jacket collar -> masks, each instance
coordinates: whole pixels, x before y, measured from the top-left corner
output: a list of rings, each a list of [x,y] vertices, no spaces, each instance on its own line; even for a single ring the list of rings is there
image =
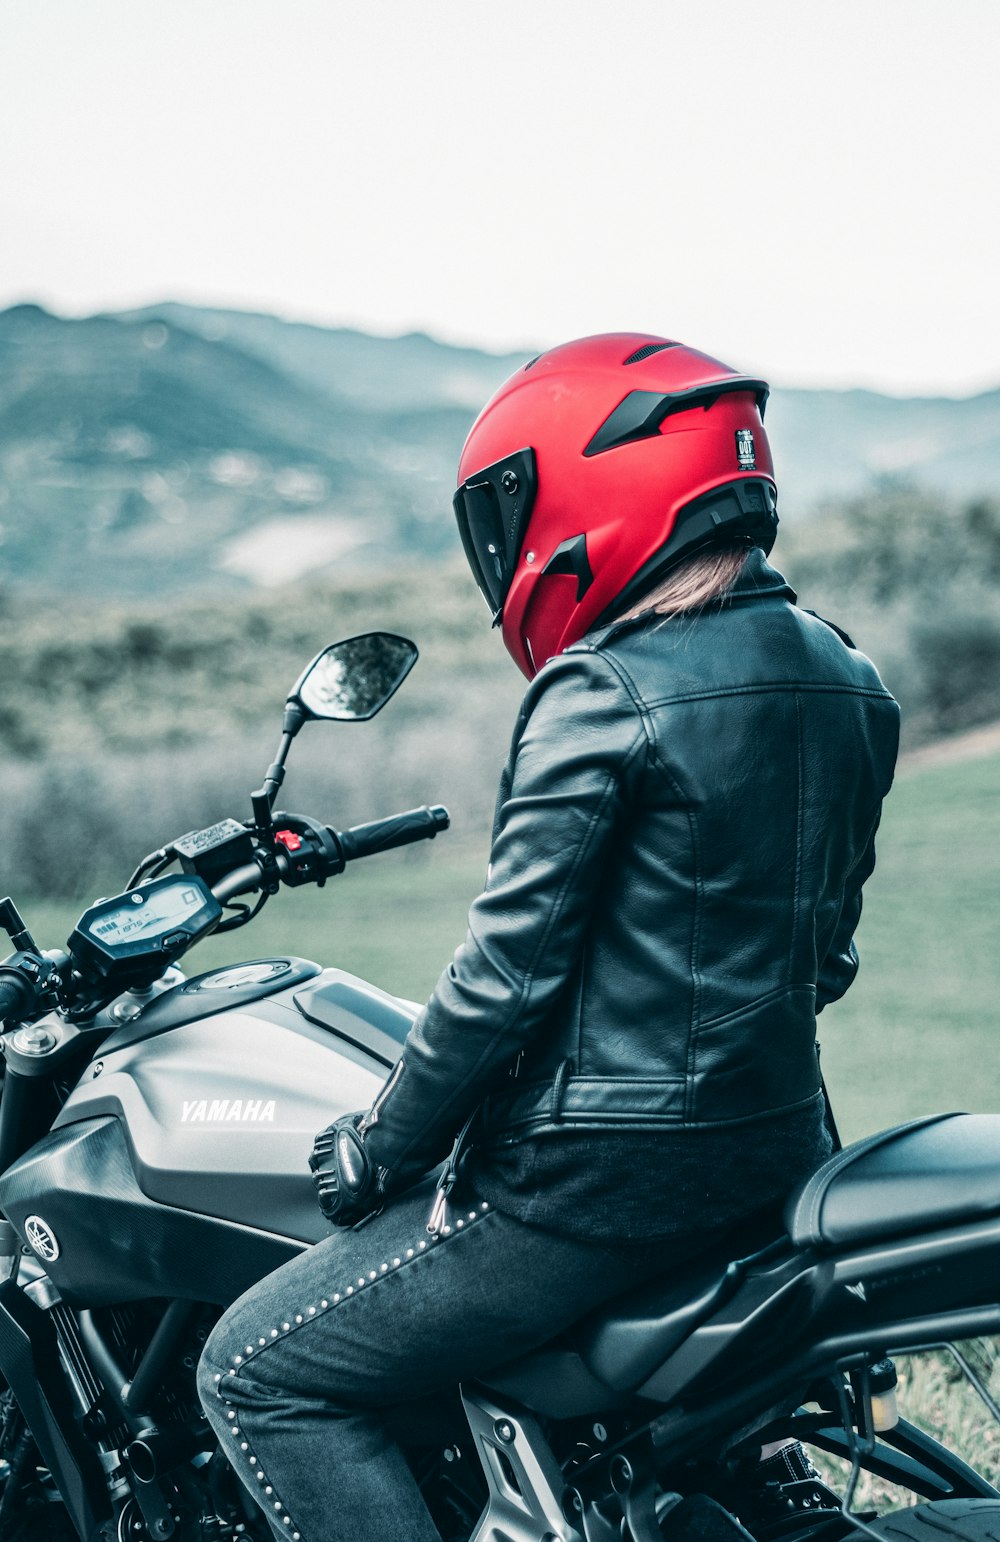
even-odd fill
[[[794,605],[797,601],[797,595],[780,571],[770,565],[762,549],[755,547],[751,551],[736,581],[726,596],[726,604],[739,603],[765,596],[785,598]]]
[[[744,604],[767,599],[782,599],[792,604],[797,604],[797,595],[780,571],[770,565],[762,549],[755,546],[749,553],[746,561],[737,579],[724,598],[724,605]],[[603,643],[627,630],[644,626],[648,623],[660,619],[655,611],[650,610],[624,621],[613,622],[602,628],[590,631],[578,646],[592,647]]]

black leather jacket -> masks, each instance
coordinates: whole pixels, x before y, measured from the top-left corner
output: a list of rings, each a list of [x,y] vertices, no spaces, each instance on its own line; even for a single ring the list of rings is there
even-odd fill
[[[859,965],[853,941],[883,798],[891,785],[898,738],[898,709],[869,660],[849,646],[837,629],[795,606],[795,593],[755,550],[727,600],[693,617],[640,619],[593,634],[547,664],[527,691],[502,779],[487,886],[470,911],[469,933],[410,1033],[368,1136],[374,1160],[400,1178],[434,1164],[468,1115],[488,1098],[490,1133],[510,1138],[560,1128],[658,1130],[759,1122],[819,1097],[815,1013],[847,991]]]

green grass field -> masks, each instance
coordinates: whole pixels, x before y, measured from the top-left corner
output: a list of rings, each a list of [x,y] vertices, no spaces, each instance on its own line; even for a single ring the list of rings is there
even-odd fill
[[[876,872],[868,887],[860,931],[861,973],[850,994],[821,1018],[824,1067],[843,1136],[847,1140],[917,1115],[945,1109],[988,1111],[1000,1105],[1000,755],[902,773],[885,808]],[[485,848],[456,845],[447,834],[431,844],[360,864],[323,889],[280,893],[250,928],[202,945],[186,962],[190,972],[250,956],[289,951],[349,969],[396,993],[424,999],[464,931],[466,909],[485,871]],[[23,907],[41,942],[62,943],[75,914],[74,907],[27,903]]]
[[[877,871],[868,887],[859,940],[863,968],[850,994],[821,1019],[824,1067],[845,1141],[914,1116],[946,1109],[993,1111],[1000,1103],[997,1067],[1000,984],[1000,754],[948,766],[903,770],[884,812]],[[323,889],[281,893],[250,929],[205,944],[188,961],[189,972],[248,957],[292,951],[349,969],[397,993],[422,1000],[464,930],[466,910],[484,871],[485,850],[458,845],[448,838],[359,865]],[[1000,1437],[977,1399],[942,1355],[929,1354],[900,1362],[902,1413],[958,1449],[996,1483],[1000,1469]],[[40,940],[50,944],[64,940],[77,911],[71,906],[34,903],[23,907]],[[998,1341],[978,1340],[964,1347],[1000,1398]],[[864,1480],[857,1503],[893,1507],[914,1498],[877,1480]],[[835,1487],[843,1485],[843,1465],[814,1452]]]
[[[845,1140],[912,1117],[951,1108],[979,1112],[1000,1110],[1000,756],[994,755],[951,765],[902,772],[886,804],[878,847],[878,866],[868,886],[858,940],[862,968],[851,992],[820,1019],[824,1069]]]

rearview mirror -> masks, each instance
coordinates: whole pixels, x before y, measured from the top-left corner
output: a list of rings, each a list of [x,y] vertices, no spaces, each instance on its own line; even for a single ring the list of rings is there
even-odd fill
[[[318,654],[301,676],[288,699],[288,706],[301,709],[306,718],[345,721],[365,720],[374,716],[388,702],[411,669],[418,656],[418,648],[407,638],[386,632],[372,632],[337,642]]]

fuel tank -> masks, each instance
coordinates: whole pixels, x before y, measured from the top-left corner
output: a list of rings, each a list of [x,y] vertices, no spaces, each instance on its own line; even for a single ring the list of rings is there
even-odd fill
[[[417,1009],[340,970],[273,958],[202,975],[161,995],[140,1015],[111,1033],[65,1103],[51,1131],[0,1178],[0,1206],[41,1259],[63,1296],[72,1303],[94,1305],[166,1294],[227,1303],[265,1273],[330,1231],[317,1207],[307,1161],[316,1133],[340,1114],[369,1107],[397,1054]]]

